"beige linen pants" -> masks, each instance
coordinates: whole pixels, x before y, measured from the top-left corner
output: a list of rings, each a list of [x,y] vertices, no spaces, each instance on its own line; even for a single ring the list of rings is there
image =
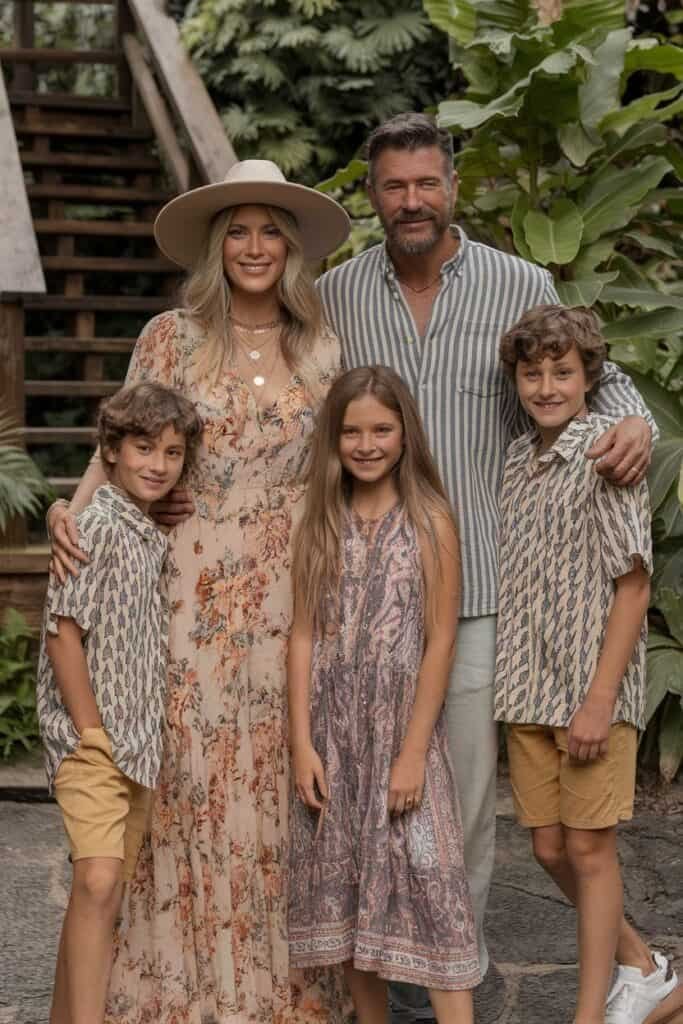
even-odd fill
[[[448,731],[459,796],[465,843],[465,861],[475,918],[482,976],[488,968],[489,959],[484,936],[483,922],[493,871],[495,851],[496,779],[498,745],[497,725],[493,719],[493,683],[495,660],[496,615],[460,620],[457,635],[456,656],[451,675],[446,705]]]

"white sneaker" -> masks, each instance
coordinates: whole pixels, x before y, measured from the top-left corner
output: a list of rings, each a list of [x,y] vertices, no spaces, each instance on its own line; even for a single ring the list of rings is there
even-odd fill
[[[605,1024],[683,1024],[683,986],[679,986],[677,975],[663,954],[655,952],[652,956],[657,969],[645,977],[640,969],[627,966],[618,966],[615,980],[608,996],[605,1015]]]

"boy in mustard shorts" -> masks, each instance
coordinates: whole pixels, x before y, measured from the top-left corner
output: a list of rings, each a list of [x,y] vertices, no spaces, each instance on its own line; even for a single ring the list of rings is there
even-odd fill
[[[100,453],[110,481],[96,490],[91,503],[77,518],[79,539],[89,560],[61,585],[51,573],[46,601],[38,671],[37,703],[49,785],[59,804],[70,846],[73,865],[72,888],[61,935],[50,1024],[99,1024],[103,1020],[112,953],[113,928],[121,902],[122,882],[131,878],[147,823],[151,795],[160,767],[166,674],[166,612],[159,584],[168,540],[148,515],[150,504],[166,495],[175,485],[198,444],[202,425],[191,403],[180,394],[150,381],[121,390],[102,405],[98,426]]]
[[[529,311],[501,338],[500,357],[534,426],[508,448],[500,502],[498,631],[495,683],[495,719],[507,723],[507,741],[513,798],[519,823],[531,829],[534,855],[578,910],[579,988],[574,1024],[662,1024],[683,1021],[683,991],[665,957],[650,950],[623,917],[623,891],[616,845],[617,822],[632,818],[638,729],[644,726],[646,621],[652,566],[649,499],[646,481],[620,489],[598,474],[585,453],[612,422],[587,410],[586,396],[598,381],[606,352],[596,318],[589,309],[540,306]],[[619,964],[614,985],[608,994],[615,958]]]

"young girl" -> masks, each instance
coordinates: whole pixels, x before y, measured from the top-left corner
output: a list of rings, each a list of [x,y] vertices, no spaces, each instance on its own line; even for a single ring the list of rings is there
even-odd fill
[[[289,650],[289,698],[295,796],[291,824],[289,936],[292,966],[344,965],[359,1024],[386,1024],[388,979],[427,986],[439,1024],[472,1024],[471,989],[480,979],[473,919],[464,871],[461,828],[447,742],[443,705],[454,645],[459,599],[458,540],[448,502],[430,455],[415,403],[399,377],[386,367],[357,368],[339,378],[328,394],[314,439],[306,507],[295,543],[295,615]]]

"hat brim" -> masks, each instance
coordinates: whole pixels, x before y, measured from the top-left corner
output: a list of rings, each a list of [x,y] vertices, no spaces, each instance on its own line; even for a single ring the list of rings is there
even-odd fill
[[[173,199],[162,208],[155,221],[154,233],[157,244],[165,255],[184,268],[192,268],[204,255],[212,221],[217,213],[229,207],[254,204],[275,206],[290,212],[297,221],[305,259],[309,261],[321,260],[345,241],[350,231],[350,220],[344,209],[332,198],[311,188],[288,182],[244,182],[218,183],[196,188]]]

